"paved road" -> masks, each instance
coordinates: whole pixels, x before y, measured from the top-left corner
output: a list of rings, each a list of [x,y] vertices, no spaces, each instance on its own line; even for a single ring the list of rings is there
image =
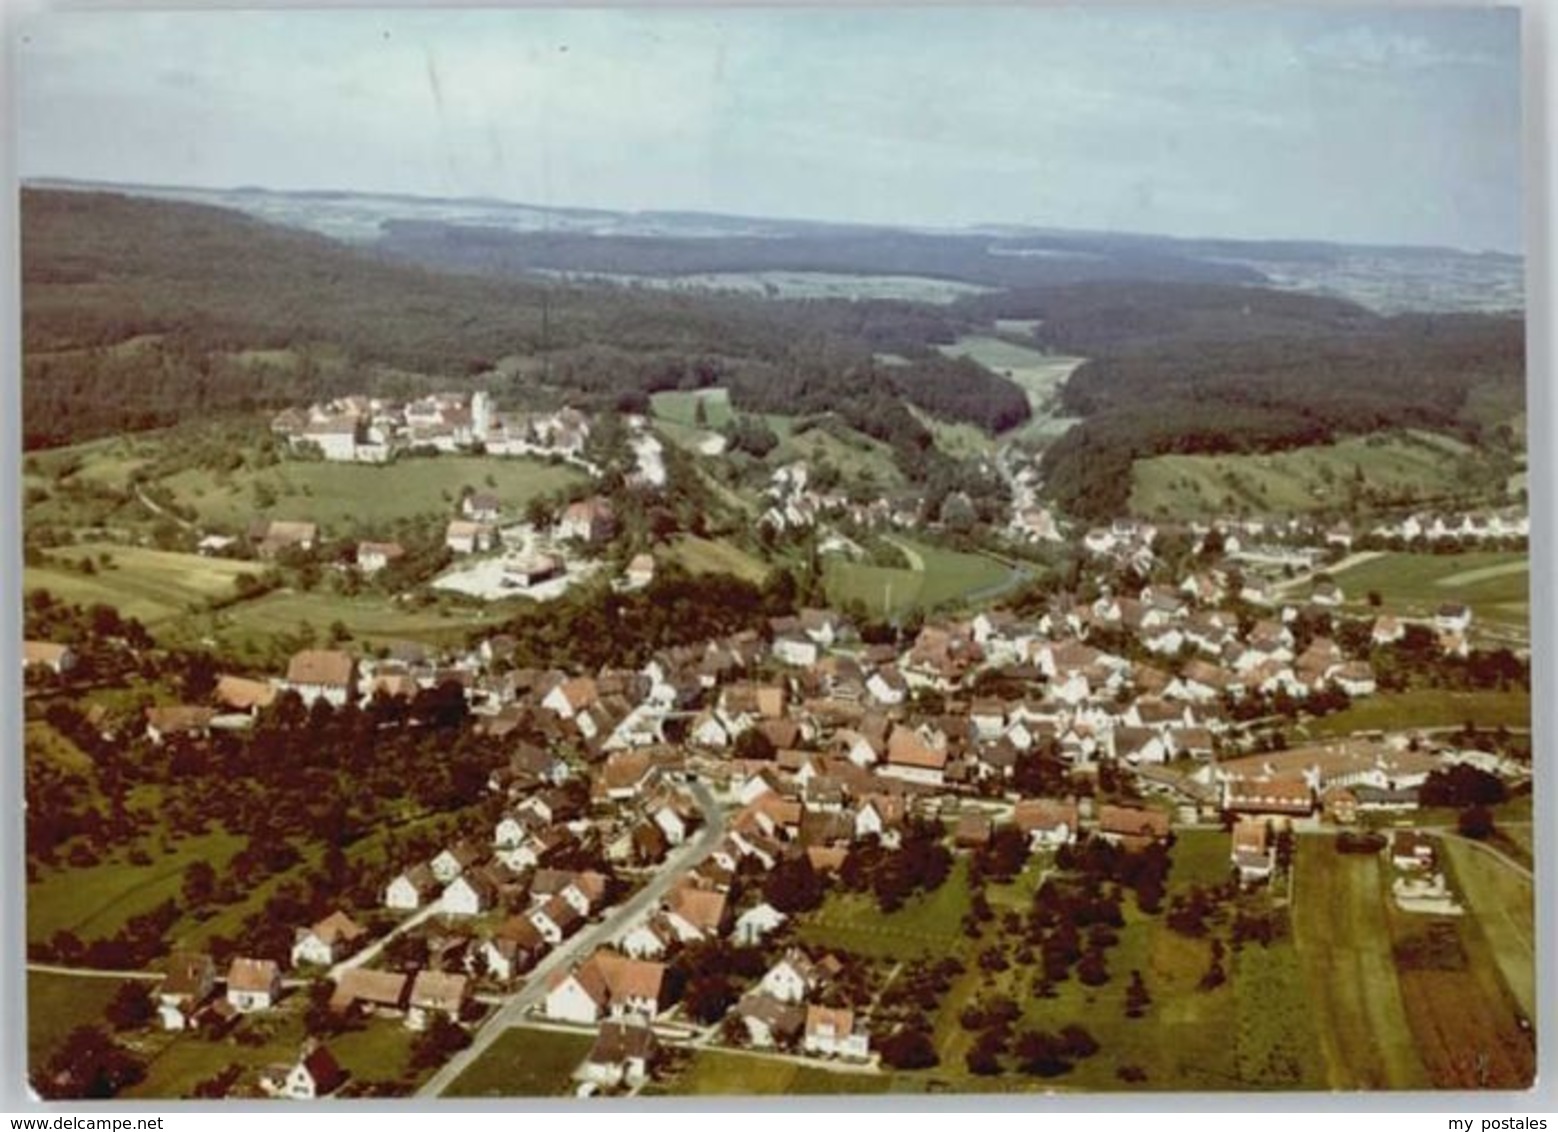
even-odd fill
[[[698,783],[689,787],[704,816],[704,828],[698,837],[680,847],[668,857],[653,880],[626,902],[610,910],[605,918],[555,948],[527,975],[526,985],[492,1014],[476,1033],[471,1045],[451,1059],[418,1091],[418,1097],[438,1097],[508,1029],[524,1021],[526,1013],[544,999],[549,978],[555,971],[564,970],[608,941],[660,902],[676,881],[711,855],[724,836],[724,822],[722,813],[705,785]]]

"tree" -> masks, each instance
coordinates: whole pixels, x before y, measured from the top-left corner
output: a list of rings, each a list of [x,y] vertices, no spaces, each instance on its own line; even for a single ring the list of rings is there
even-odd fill
[[[1072,1064],[1065,1055],[1065,1043],[1056,1035],[1048,1031],[1026,1030],[1017,1036],[1014,1046],[1014,1051],[1022,1071],[1030,1075],[1045,1077],[1055,1077],[1070,1071]]]
[[[709,974],[695,977],[689,981],[683,997],[683,1004],[688,1014],[697,1021],[704,1024],[713,1024],[721,1019],[735,1000],[734,986],[729,979],[720,974]]]
[[[1487,806],[1478,804],[1467,807],[1460,811],[1457,822],[1458,831],[1462,836],[1477,840],[1485,840],[1492,836],[1495,831],[1495,822],[1492,812]]]
[[[413,1044],[411,1063],[418,1068],[426,1068],[443,1063],[452,1055],[470,1045],[472,1039],[465,1030],[440,1011],[433,1014],[429,1027],[420,1034]]]
[[[184,871],[181,892],[184,903],[192,910],[198,910],[208,905],[213,901],[216,891],[216,874],[214,868],[208,861],[198,860],[190,864]]]
[[[150,1021],[154,1013],[150,995],[142,985],[133,980],[122,983],[106,1007],[104,1013],[105,1018],[115,1031],[126,1031],[140,1028]]]
[[[1064,1026],[1059,1034],[1065,1055],[1075,1060],[1087,1058],[1098,1052],[1100,1045],[1087,1029],[1080,1025],[1074,1023]]]
[[[930,1035],[923,1030],[914,1028],[902,1028],[879,1042],[878,1049],[884,1064],[897,1069],[916,1069],[933,1067],[940,1062]]]
[[[817,873],[808,856],[802,854],[793,858],[781,861],[770,871],[763,884],[763,898],[777,910],[788,915],[812,910],[820,906],[827,892],[823,878]]]
[[[33,1082],[40,1094],[49,1099],[109,1099],[144,1077],[144,1064],[127,1049],[117,1044],[96,1026],[84,1025],[72,1030],[58,1051],[44,1066]]]
[[[1139,969],[1131,971],[1131,980],[1127,988],[1125,998],[1125,1012],[1127,1017],[1133,1019],[1142,1017],[1151,1003],[1151,998]]]

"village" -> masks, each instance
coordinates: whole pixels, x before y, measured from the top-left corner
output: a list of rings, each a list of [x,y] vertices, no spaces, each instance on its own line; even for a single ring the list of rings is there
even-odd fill
[[[1198,569],[1123,593],[1114,588],[1120,567],[1151,571],[1156,527],[1124,518],[1081,539],[1101,578],[1090,601],[1055,595],[1042,610],[929,618],[904,645],[867,642],[845,613],[806,606],[756,628],[659,652],[642,667],[563,672],[516,666],[513,639],[487,635],[467,650],[304,648],[278,673],[219,673],[205,699],[146,708],[137,742],[183,750],[251,733],[283,709],[299,720],[439,701],[506,756],[487,768],[481,824],[422,854],[385,862],[374,907],[343,903],[292,930],[287,954],[173,953],[149,988],[147,1026],[219,1037],[244,1019],[309,1008],[295,1061],[231,1076],[224,1092],[310,1099],[356,1088],[330,1050],[335,1036],[354,1027],[398,1025],[419,1036],[431,1074],[416,1085],[422,1095],[444,1094],[511,1030],[586,1034],[589,1047],[569,1074],[580,1095],[653,1089],[680,1051],[718,1048],[867,1075],[918,1065],[923,1028],[889,1006],[891,976],[826,943],[815,914],[830,892],[867,890],[893,906],[944,883],[949,861],[982,862],[1007,853],[1042,878],[1104,853],[1107,875],[1134,876],[1118,859],[1141,856],[1161,878],[1176,840],[1217,838],[1228,900],[1285,903],[1292,883],[1294,839],[1345,838],[1389,860],[1401,908],[1460,915],[1428,837],[1411,820],[1430,784],[1470,773],[1507,791],[1529,782],[1529,761],[1456,728],[1367,729],[1289,744],[1281,729],[1367,700],[1380,690],[1374,661],[1399,654],[1420,667],[1466,660],[1474,619],[1467,605],[1446,601],[1431,618],[1341,618],[1341,590],[1323,575],[1322,555],[1351,552],[1351,531],[1334,527],[1285,574],[1248,569],[1261,552],[1291,556],[1312,530],[1230,524],[1196,528]],[[399,445],[468,446],[578,457],[588,420],[570,413],[524,423],[497,418],[479,393],[468,404],[418,403],[399,409],[353,400],[276,421],[292,441],[319,445],[327,459],[380,462]],[[503,586],[533,593],[573,570],[560,551],[605,546],[615,534],[611,499],[595,495],[567,507],[544,540],[533,529],[496,559]],[[448,549],[463,557],[497,550],[501,499],[466,494],[447,530]],[[771,523],[802,526],[842,504],[808,494],[803,468],[778,478]],[[68,688],[77,658],[69,646],[33,639],[23,653],[33,682]],[[310,547],[318,532],[305,520],[267,520],[249,533],[260,557]],[[396,559],[400,546],[362,543],[356,568],[370,574]],[[655,581],[655,559],[636,555],[618,585],[640,591]],[[1033,537],[1063,538],[1050,517],[1020,510]]]

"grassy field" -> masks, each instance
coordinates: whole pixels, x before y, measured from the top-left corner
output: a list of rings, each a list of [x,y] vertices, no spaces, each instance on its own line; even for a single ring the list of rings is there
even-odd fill
[[[312,627],[321,642],[335,621],[344,624],[353,638],[371,643],[405,640],[453,644],[464,640],[469,630],[502,621],[511,606],[496,602],[480,607],[444,604],[422,607],[404,604],[385,596],[365,594],[350,598],[333,593],[280,590],[224,609],[199,621],[200,635],[210,635],[225,644],[243,648],[274,637],[277,633],[294,632],[305,624]]]
[[[1204,888],[1214,887],[1227,881],[1230,873],[1230,836],[1219,829],[1187,829],[1176,831],[1169,882],[1170,892],[1182,891],[1198,885]]]
[[[572,1092],[571,1074],[593,1047],[594,1034],[515,1028],[504,1032],[484,1054],[453,1082],[446,1095],[453,1097],[536,1096],[561,1096]]]
[[[681,535],[661,552],[667,559],[677,562],[692,573],[728,573],[749,581],[761,583],[767,576],[768,568],[761,560],[729,543],[705,539],[690,535]]]
[[[1254,514],[1302,512],[1339,505],[1347,500],[1350,479],[1361,474],[1368,490],[1387,493],[1402,502],[1457,498],[1468,492],[1478,498],[1501,493],[1503,484],[1488,460],[1453,438],[1428,433],[1416,432],[1356,438],[1278,453],[1250,455],[1165,455],[1137,461],[1133,468],[1130,510],[1140,515],[1171,519],[1186,519],[1242,511]]]
[[[1431,1081],[1417,1050],[1396,971],[1381,884],[1379,857],[1338,854],[1329,838],[1299,838],[1296,869],[1294,926],[1298,962],[1323,1054],[1326,1083],[1333,1089],[1406,1089],[1427,1087]]]
[[[829,463],[841,472],[845,483],[871,483],[882,489],[901,486],[904,481],[891,449],[881,442],[852,431],[844,439],[819,427],[800,432],[790,431],[781,435],[779,444],[767,458],[769,465],[778,466],[802,460],[813,466]]]
[[[1440,846],[1447,856],[1454,886],[1474,915],[1506,984],[1528,1019],[1536,1017],[1536,969],[1533,882],[1488,853],[1458,838],[1440,838]]]
[[[667,1084],[666,1092],[675,1095],[702,1096],[755,1096],[861,1094],[886,1092],[893,1081],[892,1074],[874,1073],[834,1072],[824,1068],[742,1052],[703,1049],[698,1051],[678,1077]]]
[[[114,934],[130,917],[150,910],[168,898],[179,898],[184,870],[194,861],[210,861],[219,868],[242,847],[243,838],[224,833],[214,833],[177,842],[171,853],[155,855],[148,865],[135,866],[118,859],[83,868],[43,869],[39,880],[27,886],[26,896],[28,940],[45,941],[58,931],[69,930],[86,940]]]
[[[117,609],[122,616],[137,618],[149,626],[204,607],[208,599],[231,597],[237,577],[260,572],[257,564],[209,558],[202,556],[105,543],[81,543],[49,553],[51,559],[75,562],[84,557],[94,560],[94,573],[88,575],[60,566],[29,567],[24,570],[24,587],[28,590],[46,588],[60,598],[80,604],[105,603]],[[99,561],[99,555],[109,555],[108,566]]]
[[[1360,731],[1384,730],[1389,731],[1419,728],[1460,727],[1468,721],[1480,728],[1509,727],[1513,729],[1528,729],[1531,724],[1531,699],[1529,691],[1489,692],[1453,692],[1435,689],[1420,689],[1405,692],[1384,694],[1361,699],[1342,711],[1305,724],[1308,733],[1315,736],[1345,735]]]
[[[362,526],[428,514],[454,514],[463,488],[497,494],[509,515],[518,517],[531,498],[567,489],[585,480],[583,473],[571,467],[522,458],[441,455],[436,457],[403,459],[382,467],[295,459],[262,471],[243,470],[219,477],[200,470],[183,471],[158,482],[180,502],[193,508],[203,523],[231,530],[243,529],[257,515],[317,522],[327,537],[341,537]],[[261,507],[256,489],[273,493],[275,503]]]
[[[37,1067],[46,1062],[71,1031],[79,1025],[104,1026],[103,1012],[122,984],[122,980],[71,976],[50,973],[28,972],[26,978],[27,1049],[29,1067]]]
[[[895,539],[915,568],[905,569],[875,566],[831,558],[824,565],[824,580],[830,602],[839,605],[858,599],[874,614],[884,612],[895,616],[916,608],[927,610],[958,602],[1000,584],[1010,573],[1001,563],[981,555],[963,554],[907,539]]]
[[[806,943],[843,948],[865,956],[894,960],[904,960],[946,954],[956,949],[962,941],[961,922],[970,907],[966,860],[958,860],[948,881],[934,892],[911,899],[901,909],[883,915],[870,895],[832,892],[824,904],[800,929],[800,938]]]
[[[651,409],[656,418],[683,426],[719,430],[729,423],[733,416],[728,390],[720,387],[700,390],[659,392],[651,395]],[[697,405],[703,404],[705,420],[700,426],[697,421]]]
[[[989,456],[997,446],[996,441],[974,425],[963,423],[954,423],[942,420],[911,406],[911,412],[931,433],[937,448],[955,458],[964,459]]]
[[[1431,617],[1441,603],[1461,602],[1473,609],[1473,634],[1480,624],[1528,635],[1529,631],[1530,576],[1528,556],[1522,553],[1472,552],[1452,555],[1388,553],[1335,574],[1354,612],[1366,612],[1368,592],[1378,592],[1385,611],[1412,617]]]
[[[1052,438],[1065,432],[1076,420],[1054,415],[1053,404],[1057,390],[1084,359],[1056,356],[992,335],[970,335],[940,349],[944,354],[954,357],[968,357],[1019,385],[1027,394],[1033,415],[1028,422],[1003,438],[1024,441],[1038,441]]]

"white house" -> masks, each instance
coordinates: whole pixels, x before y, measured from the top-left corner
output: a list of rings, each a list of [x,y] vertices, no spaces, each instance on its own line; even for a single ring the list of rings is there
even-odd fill
[[[734,941],[739,946],[751,946],[759,943],[769,934],[781,926],[787,917],[765,901],[743,913],[736,919],[734,927]]]
[[[330,966],[344,957],[355,943],[365,936],[367,930],[342,912],[336,911],[310,927],[297,929],[291,955],[292,966],[308,963],[324,966]]]
[[[415,911],[436,897],[440,887],[435,876],[426,864],[419,864],[399,874],[386,886],[384,904],[389,909],[403,911]]]
[[[791,948],[762,977],[758,990],[782,1002],[804,1002],[809,995],[822,988],[838,970],[837,961],[829,957],[821,961],[814,961],[799,949]]]
[[[818,1005],[808,1005],[801,1049],[810,1054],[864,1060],[869,1056],[869,1036],[857,1025],[853,1010],[846,1008],[831,1008]]]
[[[492,549],[495,534],[494,528],[487,524],[465,520],[451,520],[446,529],[445,544],[448,549],[457,554],[484,553]]]
[[[280,997],[281,987],[280,970],[274,961],[240,957],[234,959],[227,974],[226,999],[241,1014],[270,1009]]]
[[[288,1072],[281,1086],[280,1095],[290,1099],[303,1100],[313,1100],[330,1094],[344,1081],[346,1074],[334,1057],[324,1046],[311,1043]]]

